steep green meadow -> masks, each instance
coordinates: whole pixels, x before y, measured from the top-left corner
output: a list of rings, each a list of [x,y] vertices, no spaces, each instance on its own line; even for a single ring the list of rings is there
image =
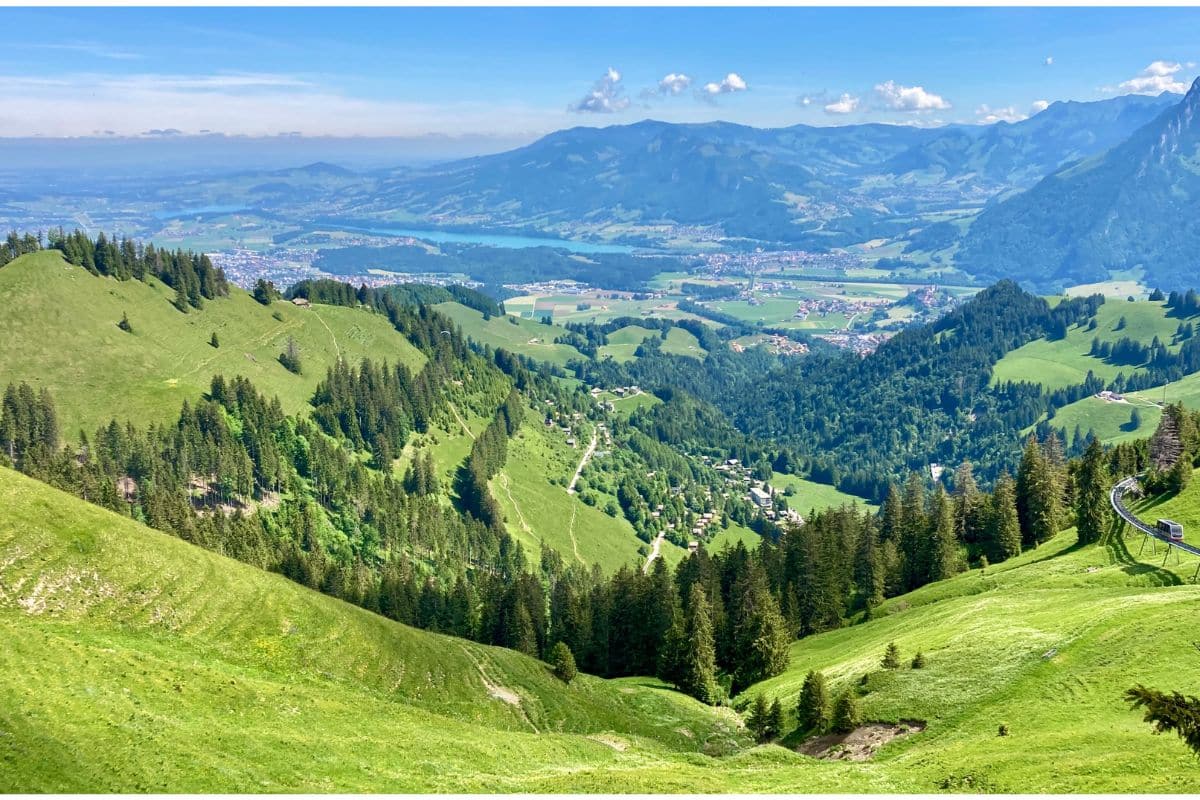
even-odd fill
[[[745,692],[783,698],[789,716],[805,672],[821,668],[839,691],[871,673],[862,702],[867,720],[923,719],[928,729],[885,745],[870,762],[820,761],[774,745],[750,748],[727,710],[710,710],[644,679],[556,681],[544,664],[516,653],[410,629],[103,511],[8,470],[0,473],[0,731],[0,791],[441,791],[1008,792],[1067,791],[1179,792],[1195,788],[1197,761],[1174,736],[1154,736],[1120,694],[1133,683],[1200,692],[1194,627],[1200,588],[1184,582],[1195,566],[1167,567],[1135,560],[1123,540],[1080,550],[1071,532],[983,574],[976,570],[885,603],[870,621],[796,642],[788,671]],[[880,673],[879,658],[890,641],[898,642],[906,663],[918,648],[927,656],[926,669]],[[1200,487],[1176,500],[1200,507]]]
[[[926,731],[893,742],[878,752],[877,763],[913,779],[926,790],[945,788],[971,792],[1166,792],[1195,790],[1197,760],[1175,736],[1155,736],[1122,699],[1123,690],[1137,683],[1194,694],[1200,691],[1200,658],[1194,646],[1196,613],[1200,610],[1200,588],[1189,583],[1195,563],[1161,569],[1147,554],[1142,562],[1135,558],[1137,539],[1116,537],[1105,546],[1076,548],[1073,530],[1040,547],[982,573],[978,569],[886,602],[869,622],[796,642],[788,671],[745,692],[782,698],[790,709],[810,668],[822,671],[831,682],[831,695],[855,686],[869,673],[861,703],[865,720],[928,722]],[[880,670],[880,660],[889,641],[901,649],[903,668],[895,671]],[[919,649],[926,656],[926,668],[913,671],[908,664]],[[1009,736],[997,736],[1001,723],[1009,726]]]
[[[1059,409],[1053,421],[1054,426],[1065,427],[1070,433],[1077,424],[1085,434],[1090,429],[1094,429],[1099,439],[1107,444],[1115,444],[1123,441],[1148,437],[1156,428],[1161,417],[1160,403],[1181,403],[1190,410],[1200,408],[1200,373],[1196,373],[1164,385],[1126,394],[1124,403],[1106,401],[1095,397],[1087,397]],[[1135,430],[1129,425],[1133,408],[1138,408],[1141,419],[1141,425]]]
[[[1089,370],[1107,382],[1123,372],[1127,375],[1139,372],[1140,368],[1114,365],[1089,355],[1093,338],[1112,343],[1126,337],[1148,344],[1157,336],[1165,343],[1170,344],[1180,320],[1166,315],[1168,310],[1163,302],[1138,301],[1132,302],[1111,298],[1099,308],[1096,316],[1097,328],[1089,332],[1086,325],[1070,327],[1065,338],[1055,341],[1040,338],[1006,354],[993,368],[993,383],[1012,381],[1034,381],[1051,390],[1083,383]],[[1126,321],[1126,328],[1116,330],[1122,316]]]
[[[20,257],[0,270],[0,307],[20,312],[0,315],[0,385],[22,380],[49,389],[54,396],[64,434],[74,439],[82,426],[89,434],[114,417],[142,424],[175,419],[184,400],[194,400],[207,389],[214,374],[247,376],[267,396],[278,395],[287,413],[297,413],[306,406],[317,383],[339,355],[354,364],[364,357],[420,368],[425,357],[382,316],[355,309],[318,305],[304,310],[282,300],[265,308],[240,289],[231,286],[230,297],[207,301],[203,309],[182,313],[170,304],[174,293],[160,282],[122,281],[93,275],[64,261],[58,251],[44,251]],[[299,346],[303,370],[297,377],[276,360],[291,336]],[[126,313],[133,329],[129,334],[116,326]],[[215,331],[220,347],[212,348],[209,340]]]
[[[485,321],[482,312],[454,302],[435,304],[435,309],[453,320],[462,330],[465,336],[479,343],[507,349],[511,352],[564,367],[570,359],[584,359],[582,354],[571,345],[554,343],[555,338],[567,332],[562,326],[544,324],[508,314],[495,316]]]

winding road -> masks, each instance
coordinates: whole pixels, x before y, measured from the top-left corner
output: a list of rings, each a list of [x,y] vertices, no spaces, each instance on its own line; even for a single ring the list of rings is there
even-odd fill
[[[598,430],[593,429],[592,438],[590,443],[582,458],[566,491],[571,495],[575,494],[575,488],[583,470],[595,451],[598,441]]]

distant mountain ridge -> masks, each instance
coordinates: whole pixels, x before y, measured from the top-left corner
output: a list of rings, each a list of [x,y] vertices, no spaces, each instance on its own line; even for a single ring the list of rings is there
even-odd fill
[[[1006,276],[1046,287],[1106,279],[1111,271],[1141,270],[1149,283],[1166,288],[1185,287],[1195,282],[1195,254],[1200,246],[1200,225],[1196,216],[1200,201],[1200,82],[1198,78],[1184,98],[1132,133],[1124,142],[1101,154],[1057,170],[1028,191],[986,209],[969,229],[955,262],[983,279]]]
[[[1091,103],[1059,102],[1022,123],[928,128],[878,124],[826,127],[801,125],[763,130],[729,123],[676,124],[647,120],[630,125],[562,130],[516,150],[395,174],[383,180],[356,210],[370,214],[402,210],[432,224],[466,224],[540,228],[575,235],[594,233],[638,235],[653,226],[702,226],[729,237],[835,246],[901,233],[913,223],[908,214],[982,204],[1001,192],[1025,188],[1063,164],[1096,155],[1113,146],[1179,98],[1165,94],[1157,97],[1125,96]]]

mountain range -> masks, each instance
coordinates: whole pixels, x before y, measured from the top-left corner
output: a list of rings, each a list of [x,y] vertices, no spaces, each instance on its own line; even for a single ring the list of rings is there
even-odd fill
[[[729,123],[679,124],[645,121],[633,125],[562,130],[517,150],[397,173],[381,182],[358,210],[372,215],[403,210],[430,223],[533,227],[570,235],[659,235],[670,226],[699,226],[724,236],[816,246],[840,246],[901,233],[921,222],[914,215],[984,205],[990,198],[1029,186],[1061,166],[1107,151],[1180,99],[1165,93],[1156,97],[1130,95],[1097,102],[1057,102],[1023,122],[924,128],[878,124],[831,127],[796,126],[761,130]]]
[[[1198,79],[1181,102],[1172,105],[1112,149],[1055,171],[1029,190],[985,210],[967,232],[958,259],[964,267],[985,278],[1003,275],[1035,282],[1081,283],[1105,279],[1112,271],[1139,271],[1149,283],[1167,288],[1187,287],[1195,278],[1194,255],[1200,242],[1200,227],[1196,223],[1196,208],[1200,198],[1200,83]]]

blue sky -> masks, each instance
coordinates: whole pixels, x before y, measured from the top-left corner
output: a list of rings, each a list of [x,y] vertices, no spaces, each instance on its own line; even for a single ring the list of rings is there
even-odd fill
[[[524,140],[562,127],[626,123],[648,117],[673,121],[727,120],[761,126],[848,124],[867,121],[926,125],[1020,119],[1056,99],[1093,100],[1136,91],[1180,90],[1200,72],[1200,9],[636,9],[404,9],[0,9],[0,29],[22,32],[0,51],[0,136],[154,135],[153,131],[210,132],[257,136],[296,132],[307,136],[466,136],[506,142]]]

